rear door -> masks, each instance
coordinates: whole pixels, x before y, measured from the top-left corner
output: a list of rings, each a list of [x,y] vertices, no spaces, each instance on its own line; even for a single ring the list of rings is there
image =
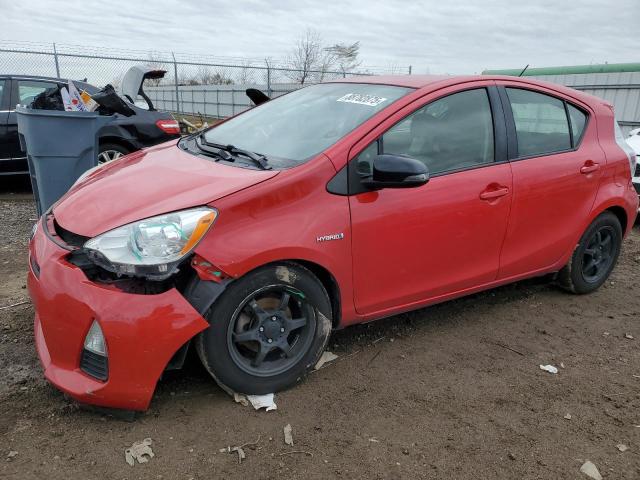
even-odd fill
[[[595,121],[589,121],[590,111],[584,106],[568,102],[549,91],[525,88],[520,84],[498,82],[503,84],[500,91],[507,118],[507,126],[510,137],[510,155],[513,174],[513,205],[501,260],[500,279],[551,268],[572,248],[571,244],[582,229],[594,203],[605,161],[604,154],[598,144]]]
[[[351,208],[355,302],[357,311],[362,314],[384,313],[388,309],[407,306],[495,281],[498,272],[500,251],[507,226],[511,197],[511,173],[504,142],[504,122],[497,91],[491,82],[481,82],[471,88],[469,84],[446,89],[417,102],[394,115],[352,149],[355,157],[349,164]],[[425,162],[430,173],[430,181],[421,187],[372,191],[358,190],[359,179],[352,176],[365,176],[370,172],[373,157],[380,153],[404,154]]]

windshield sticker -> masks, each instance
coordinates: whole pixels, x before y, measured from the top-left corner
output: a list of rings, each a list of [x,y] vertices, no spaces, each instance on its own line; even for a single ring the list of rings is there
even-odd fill
[[[349,93],[336,100],[339,102],[351,103],[370,106],[375,107],[386,101],[388,99],[372,95],[352,93]]]

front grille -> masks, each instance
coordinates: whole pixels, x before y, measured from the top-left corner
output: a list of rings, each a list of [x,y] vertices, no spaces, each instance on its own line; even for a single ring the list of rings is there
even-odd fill
[[[83,348],[80,363],[80,368],[82,371],[95,378],[104,381],[108,379],[108,358],[94,353]]]
[[[636,177],[640,177],[640,163],[637,163],[636,165],[635,172],[633,176]]]

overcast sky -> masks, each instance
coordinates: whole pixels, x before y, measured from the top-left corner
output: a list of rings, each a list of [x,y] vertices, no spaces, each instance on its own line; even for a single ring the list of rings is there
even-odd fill
[[[477,73],[486,68],[541,66],[637,61],[640,44],[640,0],[528,0],[505,0],[463,1],[449,0],[377,1],[237,0],[227,2],[199,0],[176,1],[68,0],[56,4],[43,0],[0,0],[0,39],[89,45],[93,46],[201,53],[212,55],[278,59],[286,56],[297,38],[308,28],[316,28],[321,34],[326,44],[360,41],[363,64],[386,67],[392,64],[413,65],[413,73]]]

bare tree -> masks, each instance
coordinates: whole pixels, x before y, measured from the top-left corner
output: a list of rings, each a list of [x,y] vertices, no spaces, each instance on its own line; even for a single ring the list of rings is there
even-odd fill
[[[350,73],[360,66],[362,62],[359,58],[360,41],[358,41],[352,44],[338,43],[325,49],[328,54],[332,57],[332,62],[339,70],[342,74]]]
[[[302,84],[310,80],[313,73],[321,67],[323,53],[321,35],[317,32],[309,28],[298,40],[286,62],[288,67],[293,70],[287,74],[294,82]]]
[[[359,55],[360,41],[352,44],[338,43],[324,48],[321,35],[313,29],[308,29],[298,40],[287,60],[287,65],[292,71],[288,73],[289,78],[298,83],[303,84],[310,81],[322,81],[328,72],[339,70],[343,75],[353,71],[360,65]]]

